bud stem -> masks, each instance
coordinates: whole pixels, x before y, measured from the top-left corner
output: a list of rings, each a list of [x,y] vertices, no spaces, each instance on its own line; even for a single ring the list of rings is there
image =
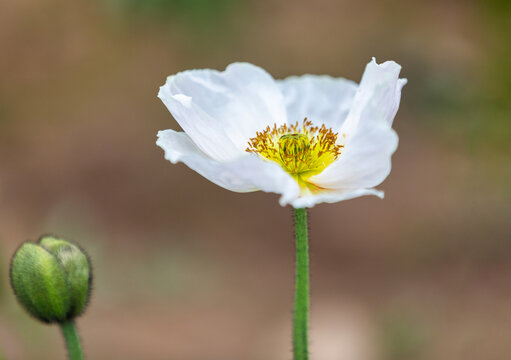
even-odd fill
[[[308,349],[308,331],[309,309],[309,256],[308,235],[307,212],[305,208],[294,209],[295,221],[296,253],[296,274],[295,297],[294,317],[293,338],[293,348],[294,360],[308,360],[309,356]]]
[[[66,344],[68,352],[69,360],[82,360],[84,359],[81,346],[79,337],[76,328],[74,321],[70,320],[65,322],[60,323],[62,331]]]

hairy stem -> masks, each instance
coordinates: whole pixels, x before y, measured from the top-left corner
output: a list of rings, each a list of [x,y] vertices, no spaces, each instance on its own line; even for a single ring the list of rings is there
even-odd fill
[[[309,356],[308,349],[308,329],[309,307],[309,258],[308,235],[307,212],[305,208],[294,209],[295,215],[296,258],[296,274],[295,297],[294,317],[293,338],[293,348],[294,360],[308,360]]]
[[[60,324],[65,341],[68,352],[69,360],[82,360],[84,359],[81,346],[79,337],[76,328],[75,324],[73,320],[69,320]]]

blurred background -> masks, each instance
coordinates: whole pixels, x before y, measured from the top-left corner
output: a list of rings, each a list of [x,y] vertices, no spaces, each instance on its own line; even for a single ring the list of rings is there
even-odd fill
[[[394,125],[401,139],[390,177],[379,187],[387,192],[385,200],[369,197],[314,207],[310,213],[312,282],[311,337],[313,360],[452,360],[509,359],[511,352],[511,73],[511,6],[509,1],[303,0],[6,0],[0,6],[0,360],[65,359],[59,328],[37,324],[17,305],[8,285],[8,260],[21,242],[51,232],[78,242],[90,252],[95,265],[95,290],[89,311],[78,323],[88,359],[255,360],[290,359],[294,263],[291,210],[278,206],[278,196],[261,193],[235,194],[215,186],[181,164],[171,166],[155,143],[157,130],[179,127],[156,95],[166,76],[189,68],[223,68],[233,61],[249,61],[265,68],[277,78],[304,73],[328,74],[358,80],[373,55],[380,62],[391,59],[403,65],[402,77],[409,78]]]

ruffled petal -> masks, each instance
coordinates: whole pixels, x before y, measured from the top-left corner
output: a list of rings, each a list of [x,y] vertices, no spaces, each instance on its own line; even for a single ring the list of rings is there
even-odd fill
[[[328,189],[351,188],[368,188],[377,186],[387,177],[391,170],[391,156],[397,148],[398,142],[398,137],[393,129],[385,125],[379,124],[375,124],[374,126],[356,134],[346,146],[344,151],[335,162],[328,167],[321,173],[308,179],[313,183],[321,187]]]
[[[283,80],[276,80],[283,94],[286,107],[288,122],[292,124],[296,122],[300,122],[306,117],[316,125],[320,127],[323,123],[328,128],[338,131],[346,118],[348,114],[358,86],[355,82],[341,78],[334,78],[326,75],[320,76],[316,75],[291,76]]]
[[[317,204],[325,202],[328,203],[334,203],[340,201],[347,200],[358,197],[368,195],[374,195],[383,198],[384,195],[383,192],[375,189],[340,189],[333,191],[327,191],[312,195],[303,196],[296,199],[289,203],[295,208],[299,208],[312,207]]]
[[[280,125],[286,122],[285,106],[282,95],[273,78],[264,70],[254,65],[246,63],[236,63],[229,65],[224,72],[213,70],[190,70],[168,77],[166,84],[160,88],[158,96],[165,104],[176,120],[197,146],[201,150],[212,158],[219,161],[228,161],[244,155],[250,138],[254,137],[257,131],[263,130],[266,126],[275,124]]]
[[[391,156],[396,150],[398,143],[398,138],[391,126],[399,105],[401,94],[401,90],[407,80],[398,78],[401,67],[394,62],[390,61],[377,65],[374,59],[367,66],[360,85],[354,100],[352,108],[341,130],[341,134],[345,135],[344,149],[337,161],[332,164],[321,173],[311,178],[310,181],[317,185],[329,189],[352,188],[371,188],[380,184],[388,175],[391,169]]]
[[[187,134],[170,130],[158,131],[158,139],[156,143],[165,151],[165,158],[173,163],[183,162],[190,168],[214,183],[226,189],[236,192],[249,192],[259,190],[281,194],[280,202],[283,206],[299,196],[299,187],[295,180],[290,176],[277,164],[260,159],[257,155],[246,153],[241,157],[227,162],[220,162],[209,157],[198,148]]]
[[[377,64],[375,58],[367,65],[347,118],[342,127],[341,132],[345,134],[349,137],[356,132],[359,127],[363,127],[370,126],[374,123],[379,123],[384,122],[390,127],[397,112],[400,102],[402,88],[406,83],[407,79],[399,79],[399,74],[402,67],[393,61],[388,61],[381,64]]]

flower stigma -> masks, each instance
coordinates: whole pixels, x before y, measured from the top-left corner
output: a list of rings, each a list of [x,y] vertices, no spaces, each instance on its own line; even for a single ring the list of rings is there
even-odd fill
[[[302,194],[318,193],[322,188],[312,183],[310,177],[319,174],[337,159],[345,146],[337,142],[338,133],[334,133],[331,128],[327,128],[324,124],[320,127],[314,126],[306,117],[300,127],[298,123],[291,125],[284,124],[278,127],[274,124],[273,129],[269,126],[261,132],[256,132],[256,136],[250,139],[247,152],[255,153],[264,158],[277,163],[298,182]]]

